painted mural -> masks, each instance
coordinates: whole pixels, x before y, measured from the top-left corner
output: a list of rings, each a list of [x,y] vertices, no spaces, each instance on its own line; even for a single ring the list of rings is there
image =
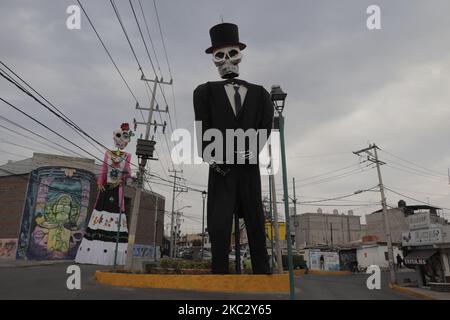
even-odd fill
[[[89,210],[93,201],[92,190],[95,183],[95,177],[92,173],[78,169],[70,169],[59,167],[44,167],[31,172],[29,182],[16,257],[20,259],[26,258],[32,260],[71,260],[75,258],[78,247],[83,237],[87,223]]]
[[[0,239],[0,259],[14,259],[16,255],[17,243],[17,239]]]

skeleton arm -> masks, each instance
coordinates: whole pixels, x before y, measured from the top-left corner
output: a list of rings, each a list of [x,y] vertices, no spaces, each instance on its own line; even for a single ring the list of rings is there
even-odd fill
[[[208,104],[206,99],[208,92],[208,84],[202,84],[197,87],[194,91],[193,95],[193,99],[195,118],[195,123],[197,139],[198,155],[206,162],[210,162],[211,159],[205,159],[203,156],[203,152],[205,148],[208,144],[208,142],[203,140],[204,132],[210,128],[210,117]]]
[[[97,180],[97,184],[101,192],[102,190],[103,192],[104,188],[103,186],[106,184],[107,180],[108,164],[109,159],[108,152],[110,151],[106,151],[104,157],[104,159],[101,165],[98,179]]]

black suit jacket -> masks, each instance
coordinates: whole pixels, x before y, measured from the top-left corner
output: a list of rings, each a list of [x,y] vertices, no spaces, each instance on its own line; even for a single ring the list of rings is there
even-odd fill
[[[226,156],[226,129],[242,129],[245,131],[249,129],[266,129],[269,138],[273,121],[274,108],[268,92],[261,86],[246,82],[241,80],[242,85],[246,87],[247,91],[243,105],[239,113],[235,115],[225,90],[225,81],[209,82],[200,85],[194,90],[193,99],[195,116],[195,120],[201,122],[202,128],[197,127],[197,139],[199,150],[199,154],[205,162],[215,161],[219,163],[229,162],[230,158]],[[224,150],[223,151],[223,159],[214,158],[210,159],[203,152],[210,141],[201,141],[205,131],[212,128],[217,129],[222,133]],[[264,146],[265,141],[259,141],[257,148],[258,154]],[[238,145],[234,143],[234,151],[240,152],[249,150],[247,143],[245,150],[238,149]],[[233,162],[236,163],[236,157]],[[258,157],[256,154],[256,162]]]

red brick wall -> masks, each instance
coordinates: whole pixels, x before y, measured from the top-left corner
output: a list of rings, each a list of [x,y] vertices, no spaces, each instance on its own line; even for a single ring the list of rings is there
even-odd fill
[[[24,202],[28,184],[29,174],[24,175],[19,175],[3,177],[0,177],[0,239],[11,238],[18,238],[24,206]]]

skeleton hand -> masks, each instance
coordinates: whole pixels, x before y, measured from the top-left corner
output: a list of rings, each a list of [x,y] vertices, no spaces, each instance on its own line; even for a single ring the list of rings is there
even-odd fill
[[[102,184],[98,184],[98,188],[100,192],[104,192],[105,190],[104,186]]]

